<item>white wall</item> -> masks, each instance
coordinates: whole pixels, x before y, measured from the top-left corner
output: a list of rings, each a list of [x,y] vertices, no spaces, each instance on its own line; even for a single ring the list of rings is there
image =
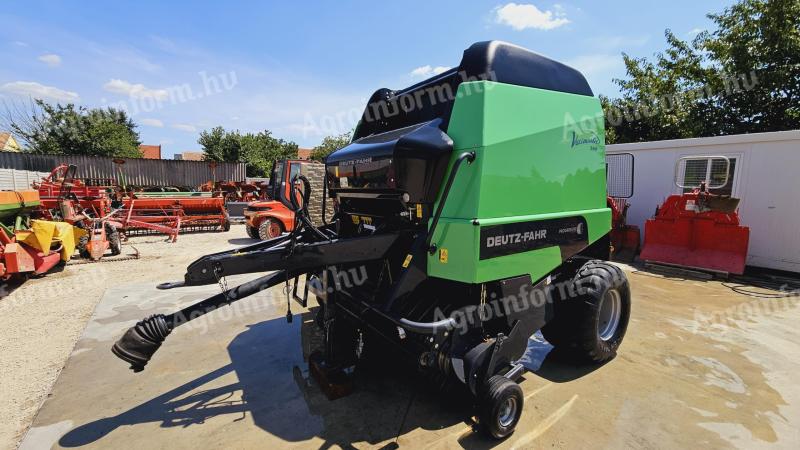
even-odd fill
[[[669,195],[681,191],[674,185],[674,170],[676,161],[682,156],[707,155],[721,155],[737,158],[732,195],[741,199],[739,210],[741,223],[751,229],[747,265],[800,272],[800,130],[780,132],[612,145],[606,146],[607,153],[633,153],[635,160],[634,195],[629,201],[628,223],[639,226],[644,234],[644,222],[654,214],[655,209]]]
[[[42,178],[48,175],[48,173],[22,170],[8,169],[4,169],[0,168],[0,190],[27,190],[31,189],[31,183],[35,181],[41,181]]]

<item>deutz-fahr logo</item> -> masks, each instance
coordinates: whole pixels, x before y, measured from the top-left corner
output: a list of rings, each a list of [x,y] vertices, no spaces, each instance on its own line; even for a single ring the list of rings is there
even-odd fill
[[[582,145],[592,145],[592,150],[596,150],[598,145],[600,144],[600,139],[597,134],[593,131],[580,133],[580,134],[573,130],[572,135],[571,148]]]
[[[338,166],[342,167],[343,166],[349,166],[365,164],[370,163],[373,161],[372,157],[364,157],[366,158],[361,158],[357,159],[342,161],[338,163]]]
[[[519,233],[514,233],[487,237],[486,242],[486,248],[488,248],[513,244],[525,243],[531,241],[543,239],[547,238],[547,229],[541,229],[534,231],[530,231]]]

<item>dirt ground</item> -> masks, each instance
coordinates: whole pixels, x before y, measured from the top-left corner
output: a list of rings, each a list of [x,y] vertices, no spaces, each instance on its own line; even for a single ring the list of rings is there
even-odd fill
[[[408,379],[394,375],[361,374],[355,394],[333,402],[327,401],[307,374],[308,327],[313,328],[313,312],[293,306],[296,320],[287,326],[283,301],[265,303],[257,298],[242,300],[255,313],[227,318],[222,325],[176,331],[143,374],[132,374],[107,349],[124,328],[156,308],[165,312],[213,293],[215,287],[189,288],[155,296],[154,282],[180,279],[187,263],[206,253],[248,243],[242,226],[234,226],[230,232],[183,235],[176,245],[160,243],[156,238],[137,238],[133,243],[141,252],[142,260],[72,267],[24,285],[0,301],[4,326],[0,331],[0,372],[3,403],[0,412],[0,449],[15,449],[42,402],[46,400],[22,448],[76,447],[140,447],[209,448],[226,447],[373,448],[420,447],[445,448],[690,448],[798,448],[800,441],[800,331],[800,295],[773,299],[762,290],[728,283],[666,277],[625,266],[632,287],[633,307],[630,328],[617,358],[602,367],[574,367],[552,358],[548,344],[532,337],[524,363],[529,370],[521,384],[526,397],[524,415],[514,435],[502,442],[488,441],[477,432],[466,408],[453,399],[415,389]],[[52,387],[67,359],[69,363],[57,383]]]
[[[202,255],[249,243],[243,225],[234,225],[228,233],[189,233],[181,235],[176,243],[167,243],[159,236],[134,236],[123,248],[123,254],[134,254],[134,246],[140,253],[140,259],[90,264],[76,264],[72,261],[58,273],[51,273],[42,278],[30,280],[19,286],[0,285],[0,381],[0,445],[0,449],[15,449],[24,430],[29,426],[36,412],[46,397],[62,369],[106,288],[114,285],[149,281],[156,282],[182,279],[187,264]]]

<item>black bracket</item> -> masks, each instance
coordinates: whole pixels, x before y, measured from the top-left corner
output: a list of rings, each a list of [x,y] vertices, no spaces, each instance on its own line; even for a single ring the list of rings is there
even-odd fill
[[[299,280],[300,276],[295,276],[292,291],[292,295],[293,299],[299,303],[303,308],[307,307],[307,303],[309,290],[308,281],[308,274],[306,274],[306,281],[305,283],[303,297],[298,296],[297,291],[298,293],[298,288]]]
[[[470,164],[476,159],[476,153],[473,151],[461,153],[455,162],[447,180],[443,193],[433,218],[425,246],[430,254],[434,254],[437,248],[436,244],[431,244],[434,233],[453,182],[462,162],[466,159]]]

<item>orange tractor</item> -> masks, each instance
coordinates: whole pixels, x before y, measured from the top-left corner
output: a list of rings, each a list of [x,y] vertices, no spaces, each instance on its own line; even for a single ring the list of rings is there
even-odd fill
[[[319,164],[305,160],[282,160],[275,162],[270,179],[270,184],[267,189],[268,199],[249,203],[244,212],[247,234],[254,239],[268,240],[278,236],[285,232],[291,232],[295,226],[295,212],[286,205],[292,204],[290,197],[292,189],[292,180],[304,172],[304,167],[310,164]],[[295,192],[296,197],[300,195]]]

